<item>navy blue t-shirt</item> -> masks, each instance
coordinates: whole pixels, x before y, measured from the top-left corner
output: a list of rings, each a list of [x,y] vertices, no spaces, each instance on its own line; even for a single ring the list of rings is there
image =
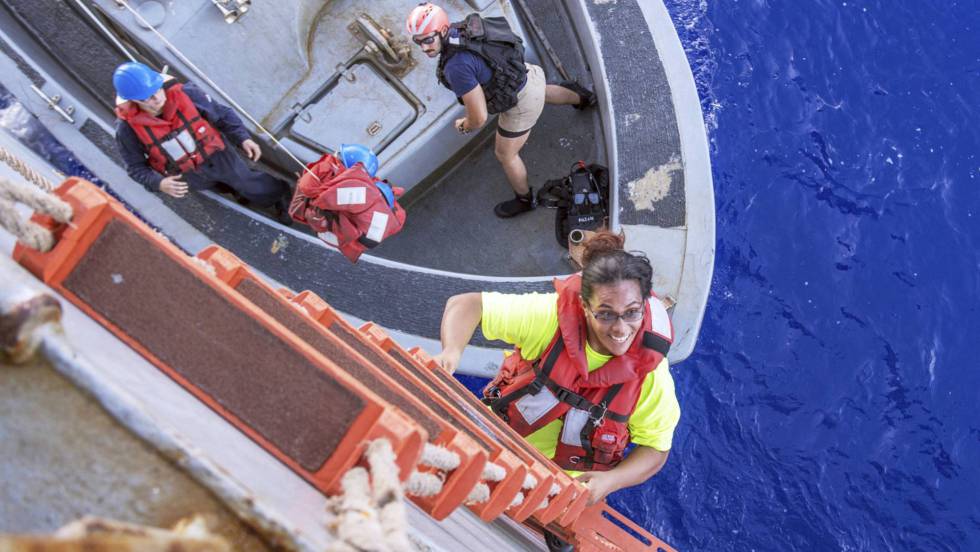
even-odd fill
[[[475,88],[478,84],[485,87],[493,75],[489,66],[479,55],[463,50],[450,57],[443,68],[444,76],[456,96],[461,97]],[[459,32],[453,28],[450,32],[450,40]]]
[[[485,61],[478,56],[468,51],[460,51],[451,57],[444,66],[444,75],[452,90],[458,98],[473,90],[478,85],[484,85],[492,79],[492,71]]]

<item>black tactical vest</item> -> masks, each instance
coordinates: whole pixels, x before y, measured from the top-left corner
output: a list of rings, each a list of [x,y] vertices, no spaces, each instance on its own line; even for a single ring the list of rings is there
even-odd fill
[[[483,86],[489,114],[497,114],[508,110],[516,105],[518,92],[525,83],[527,71],[524,61],[524,49],[522,39],[511,30],[505,18],[501,17],[482,18],[474,12],[461,22],[453,23],[450,27],[458,30],[458,38],[454,37],[445,40],[438,64],[437,76],[440,83],[451,90],[451,87],[444,75],[445,64],[454,54],[465,50],[477,55],[487,63],[492,72],[491,80]]]

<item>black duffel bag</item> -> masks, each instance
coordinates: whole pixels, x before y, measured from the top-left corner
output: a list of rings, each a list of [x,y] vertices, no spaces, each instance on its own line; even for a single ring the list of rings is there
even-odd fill
[[[569,233],[575,230],[597,230],[608,227],[609,181],[607,168],[597,164],[586,165],[582,160],[573,165],[569,175],[559,179],[547,181],[538,193],[538,205],[556,209],[555,224],[555,237],[561,247],[568,248]]]

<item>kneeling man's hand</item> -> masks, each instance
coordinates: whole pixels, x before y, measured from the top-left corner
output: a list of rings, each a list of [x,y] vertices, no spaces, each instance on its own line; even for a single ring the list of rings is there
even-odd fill
[[[181,180],[182,175],[177,175],[173,176],[168,176],[163,178],[160,183],[160,191],[176,198],[182,198],[187,194],[188,188],[186,183]]]
[[[260,146],[257,143],[250,139],[246,139],[241,145],[247,157],[252,161],[258,161],[261,157],[262,154]]]

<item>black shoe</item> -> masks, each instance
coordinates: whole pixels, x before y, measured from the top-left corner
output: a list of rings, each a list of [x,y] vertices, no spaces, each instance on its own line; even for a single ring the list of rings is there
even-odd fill
[[[537,205],[532,188],[530,188],[528,193],[522,196],[515,193],[514,198],[497,204],[494,208],[494,214],[500,218],[510,218],[529,211],[533,210]]]
[[[548,548],[549,552],[573,552],[575,547],[571,544],[564,541],[554,534],[545,529],[544,533],[545,541]]]
[[[596,105],[596,96],[594,93],[578,83],[574,81],[565,81],[559,84],[560,86],[571,90],[580,96],[580,102],[572,106],[578,110],[583,110],[591,108]]]

